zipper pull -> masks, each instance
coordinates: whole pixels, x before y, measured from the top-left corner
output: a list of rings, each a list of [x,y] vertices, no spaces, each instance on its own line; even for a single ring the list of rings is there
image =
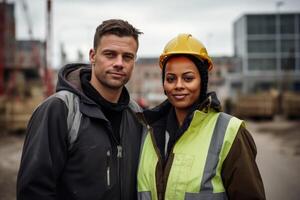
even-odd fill
[[[109,149],[107,152],[107,167],[106,171],[107,179],[107,185],[109,188],[110,184],[110,158],[111,154]]]
[[[122,158],[122,146],[118,145],[117,148],[117,156],[118,158]]]

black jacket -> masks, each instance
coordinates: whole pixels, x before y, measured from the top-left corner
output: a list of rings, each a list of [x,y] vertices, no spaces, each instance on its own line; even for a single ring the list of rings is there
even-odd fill
[[[54,97],[50,97],[41,104],[33,114],[28,126],[17,183],[17,200],[49,200],[60,199],[66,200],[70,199],[75,200],[97,200],[104,199],[115,200],[120,199],[129,200],[133,200],[137,198],[136,185],[136,174],[138,163],[142,127],[136,119],[133,113],[128,107],[123,110],[120,128],[120,133],[121,139],[120,143],[113,137],[111,124],[104,115],[99,106],[82,92],[80,80],[80,70],[90,70],[90,66],[74,64],[65,66],[59,73],[57,91],[64,90],[68,90],[79,96],[80,102],[80,110],[82,117],[77,139],[70,150],[68,147],[69,143],[68,138],[67,121],[68,109],[62,100]]]

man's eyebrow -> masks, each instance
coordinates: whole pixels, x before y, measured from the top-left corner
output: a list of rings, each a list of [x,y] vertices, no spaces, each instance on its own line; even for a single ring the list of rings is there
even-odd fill
[[[115,50],[109,49],[105,49],[101,52],[117,52]]]
[[[135,56],[135,54],[130,52],[125,52],[124,55],[128,55]]]

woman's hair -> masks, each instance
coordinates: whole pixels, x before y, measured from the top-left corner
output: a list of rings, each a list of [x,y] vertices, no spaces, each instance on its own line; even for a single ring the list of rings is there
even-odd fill
[[[208,63],[207,61],[203,61],[199,59],[192,55],[188,54],[178,54],[170,56],[165,62],[164,62],[162,70],[162,82],[164,83],[165,76],[165,72],[166,64],[170,58],[183,56],[186,57],[192,61],[196,66],[199,72],[201,79],[201,84],[200,93],[197,104],[202,103],[205,99],[207,95],[208,81]]]

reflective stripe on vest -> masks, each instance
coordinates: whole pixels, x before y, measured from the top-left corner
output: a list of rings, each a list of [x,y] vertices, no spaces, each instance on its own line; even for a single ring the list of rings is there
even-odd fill
[[[223,162],[227,156],[238,130],[241,125],[242,121],[224,113],[217,113],[213,112],[207,113],[196,111],[192,121],[188,129],[176,143],[173,149],[174,157],[170,173],[168,179],[165,194],[165,199],[168,200],[174,199],[178,200],[209,199],[215,200],[227,199],[221,176],[221,171]],[[158,158],[149,133],[145,138],[140,160],[138,175],[138,182],[139,200],[157,200],[155,173]]]

